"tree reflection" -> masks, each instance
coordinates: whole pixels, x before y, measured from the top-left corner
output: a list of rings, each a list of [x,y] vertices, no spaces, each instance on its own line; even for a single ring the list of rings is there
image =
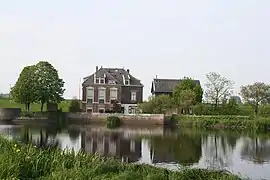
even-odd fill
[[[80,135],[80,128],[69,128],[68,131],[69,137],[70,139],[73,143],[76,142],[77,138],[78,139]]]
[[[17,140],[25,144],[31,144],[39,148],[47,149],[50,148],[58,148],[59,146],[59,141],[60,140],[56,139],[57,131],[58,133],[57,129],[52,128],[48,128],[32,129],[28,127],[23,127],[21,130],[21,134]]]
[[[249,160],[247,161],[252,161],[255,163],[261,164],[266,163],[270,161],[270,141],[267,139],[259,138],[257,137],[253,139],[249,138],[244,138],[243,141],[243,147],[242,145],[241,155],[242,159]]]
[[[203,156],[208,167],[218,169],[223,169],[228,166],[232,164],[232,159],[233,149],[235,148],[237,139],[235,136],[230,136],[229,134],[223,135],[219,135],[215,133],[203,136],[202,144],[203,148]]]
[[[153,163],[175,162],[179,163],[183,165],[191,165],[198,162],[201,156],[201,137],[199,136],[190,135],[186,134],[178,134],[174,136],[155,137],[151,138],[150,151]]]

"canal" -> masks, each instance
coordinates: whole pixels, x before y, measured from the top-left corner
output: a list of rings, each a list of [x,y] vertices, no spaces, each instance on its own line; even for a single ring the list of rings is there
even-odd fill
[[[183,167],[202,168],[209,168],[227,170],[235,174],[239,174],[243,177],[248,177],[252,179],[270,179],[270,133],[244,133],[228,131],[209,131],[194,129],[165,129],[161,127],[141,128],[122,127],[115,130],[109,130],[105,127],[99,126],[74,126],[63,129],[47,126],[26,126],[0,125],[0,133],[11,139],[17,140],[26,143],[32,143],[41,148],[52,147],[58,147],[64,149],[73,149],[76,151],[82,150],[88,153],[98,153],[110,157],[116,157],[125,162],[144,163],[171,169],[178,169]]]

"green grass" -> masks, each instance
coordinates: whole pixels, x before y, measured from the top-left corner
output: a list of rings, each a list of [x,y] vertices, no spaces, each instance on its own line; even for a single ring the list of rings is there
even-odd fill
[[[21,108],[23,112],[24,110],[25,112],[25,105],[14,102],[14,101],[7,98],[0,98],[0,108]],[[60,103],[59,102],[58,108],[62,108],[63,112],[68,112],[68,110],[71,100],[66,100],[64,101]],[[30,105],[30,111],[35,112],[39,112],[41,107],[41,104],[35,103]],[[44,111],[46,111],[46,104],[44,107]]]
[[[125,164],[113,159],[104,158],[97,155],[88,155],[81,152],[77,153],[70,151],[63,151],[59,149],[38,149],[30,145],[18,145],[14,142],[10,142],[0,137],[0,145],[1,149],[0,158],[0,179],[11,179],[15,180],[24,179],[64,180],[68,179],[81,180],[85,179],[100,180],[164,180],[205,180],[203,179],[212,180],[216,179],[225,180],[233,180],[240,179],[236,176],[226,172],[200,169],[184,169],[180,171],[171,171],[147,165],[129,164]]]
[[[172,120],[176,121],[180,126],[191,126],[199,128],[206,128],[222,129],[227,129],[246,130],[244,129],[257,131],[268,130],[270,127],[270,118],[261,117],[255,118],[254,118],[250,116],[242,116],[226,115],[208,116],[182,115],[174,115],[173,117],[172,115]]]

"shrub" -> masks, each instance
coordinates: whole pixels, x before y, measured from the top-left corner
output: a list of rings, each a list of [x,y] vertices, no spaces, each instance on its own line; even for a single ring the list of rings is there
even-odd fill
[[[121,124],[121,119],[119,117],[115,116],[111,116],[107,117],[107,127],[110,128],[116,128],[120,126]]]
[[[69,107],[69,112],[81,112],[80,103],[81,102],[77,99],[73,99],[73,101],[72,99]]]

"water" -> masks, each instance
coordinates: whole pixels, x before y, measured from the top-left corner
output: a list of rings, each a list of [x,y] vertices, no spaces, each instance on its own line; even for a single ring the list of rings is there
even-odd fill
[[[10,139],[14,139],[22,141],[26,143],[31,142],[35,143],[38,147],[47,147],[49,146],[72,149],[79,152],[80,148],[89,153],[99,153],[105,156],[111,156],[116,157],[125,162],[145,163],[167,168],[172,169],[177,169],[186,166],[196,168],[210,168],[227,170],[236,174],[253,179],[270,179],[270,133],[252,134],[243,134],[227,131],[219,131],[219,132],[190,129],[180,129],[172,130],[159,127],[153,128],[131,128],[125,127],[111,131],[105,127],[97,126],[91,126],[71,127],[64,129],[49,127],[29,127],[6,125],[0,125],[0,133],[7,135]]]

